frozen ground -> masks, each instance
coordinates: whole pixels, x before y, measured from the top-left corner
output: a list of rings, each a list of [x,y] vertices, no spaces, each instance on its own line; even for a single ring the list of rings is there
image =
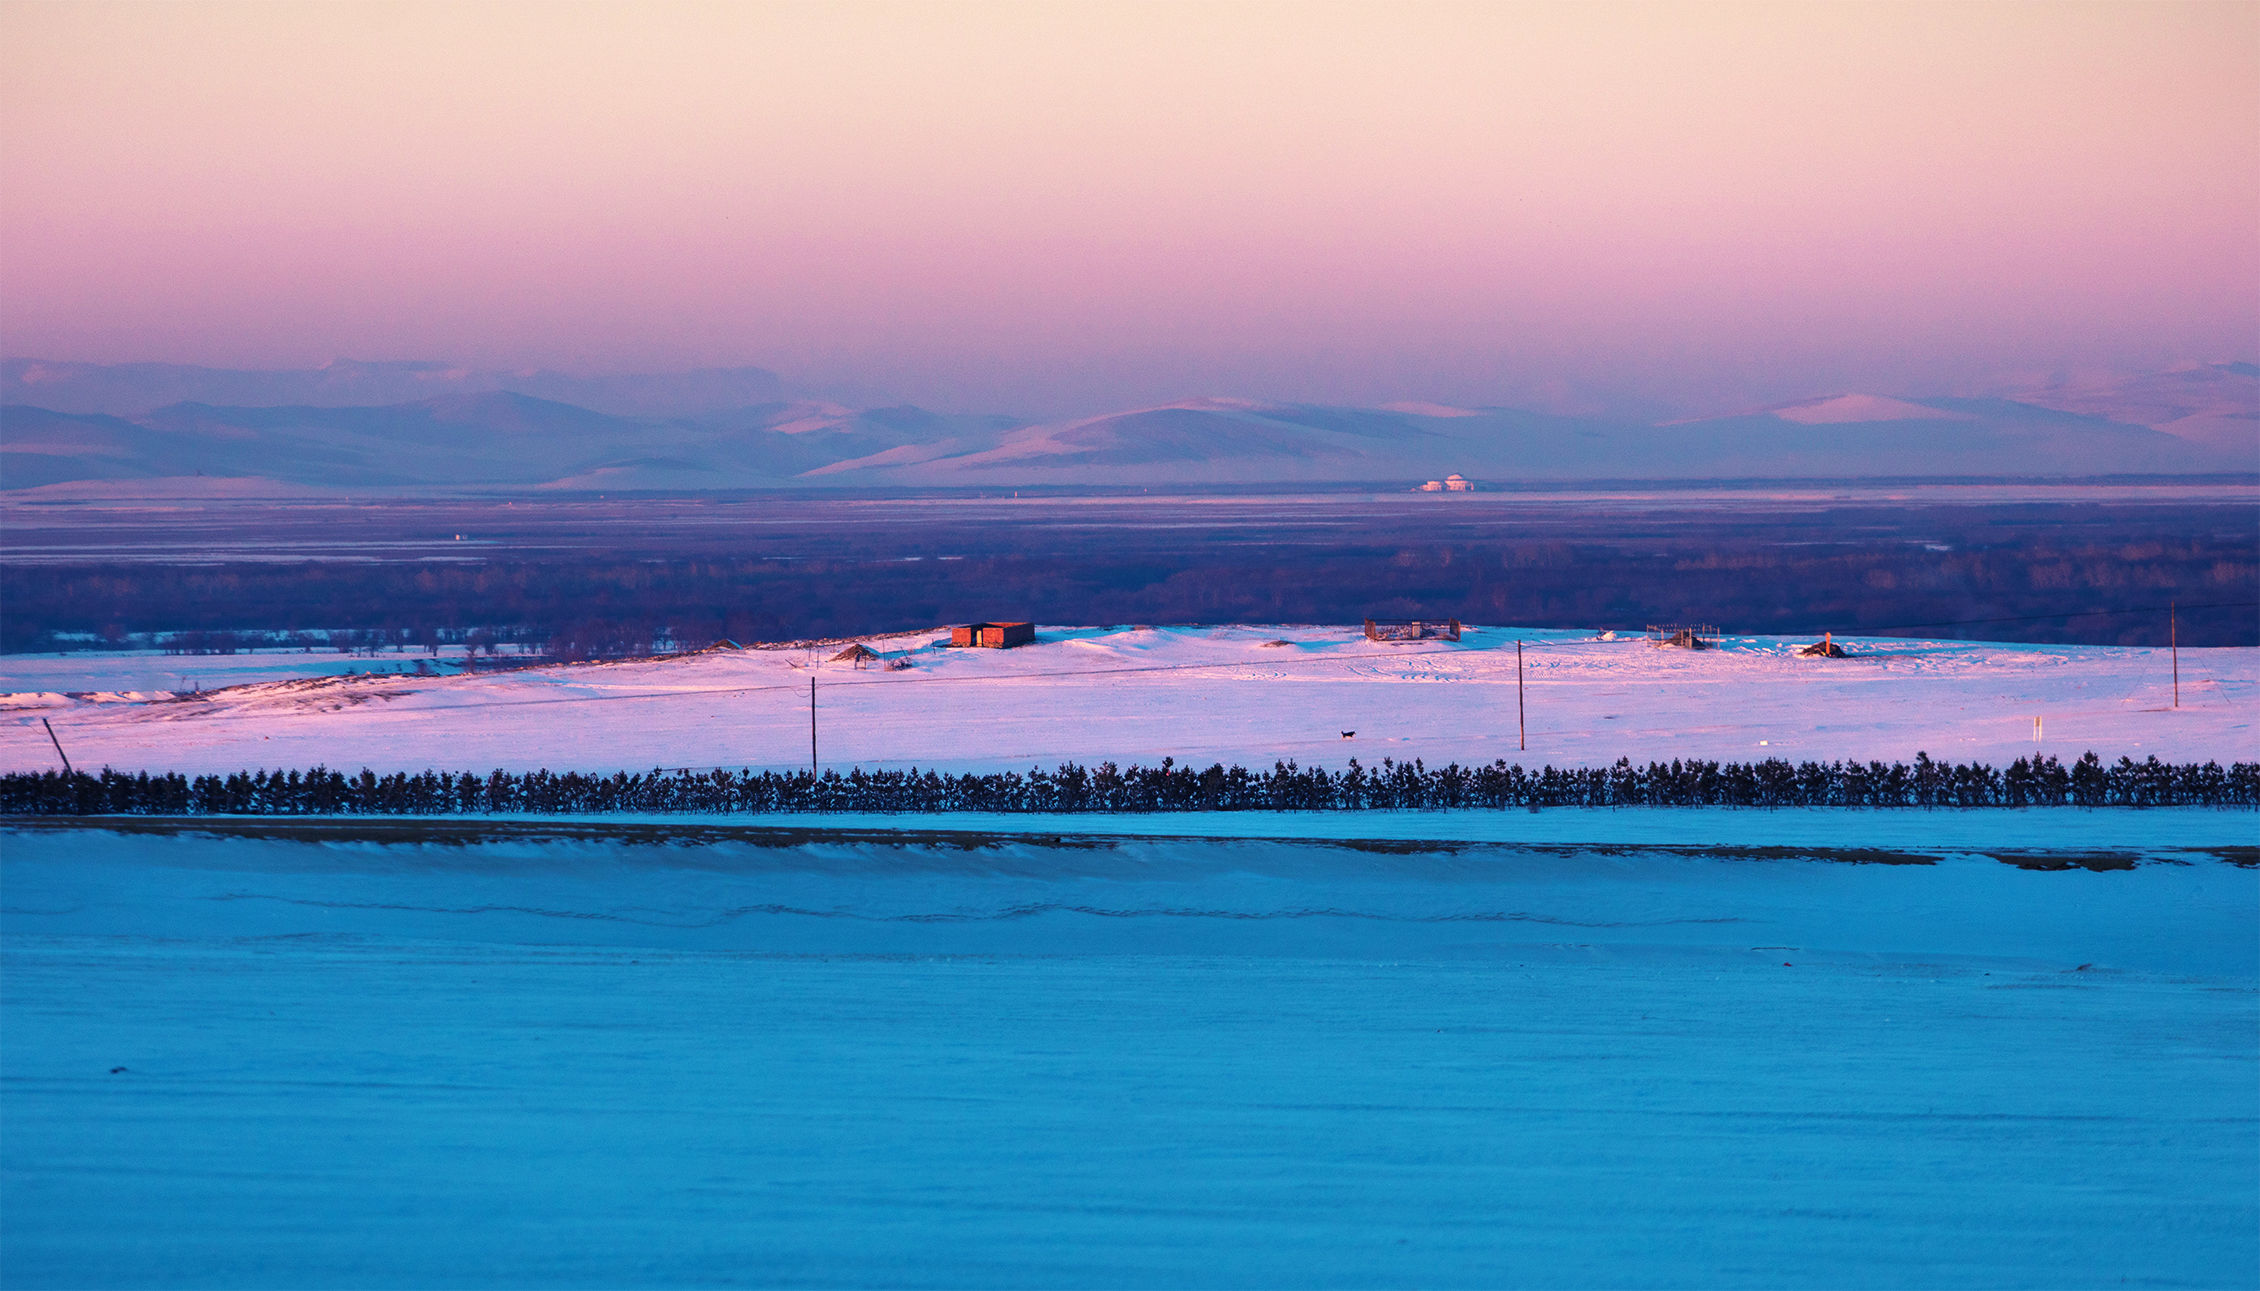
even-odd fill
[[[51,720],[80,766],[217,771],[262,767],[646,770],[654,766],[786,768],[808,765],[808,680],[818,681],[819,755],[824,765],[994,771],[1067,760],[1269,764],[1278,757],[1339,766],[1351,758],[1572,764],[1681,759],[1910,759],[1914,754],[2003,764],[2030,751],[2228,762],[2260,757],[2251,715],[2260,693],[2260,649],[2183,650],[2180,709],[2171,708],[2171,660],[2162,649],[1849,639],[1850,660],[1800,658],[1802,639],[1732,638],[1719,651],[1687,652],[1571,632],[1524,632],[1529,750],[1518,749],[1514,635],[1481,628],[1460,641],[1383,646],[1344,628],[1235,627],[1198,629],[1045,629],[1039,645],[1008,651],[933,649],[931,632],[871,642],[914,666],[893,672],[824,661],[836,648],[721,651],[667,659],[466,676],[305,677],[180,696],[100,655],[0,659],[0,768],[37,769],[56,765],[39,718]],[[286,667],[291,656],[261,656],[255,666]],[[331,669],[339,657],[297,656]]]
[[[569,836],[411,845],[17,830],[0,837],[1,981],[0,1280],[11,1286],[836,1285],[2250,1286],[2260,1281],[2260,870],[2150,848],[2134,870],[2039,872],[1972,857],[1889,866],[1487,845],[1388,852],[1320,842],[1114,841],[643,845]]]

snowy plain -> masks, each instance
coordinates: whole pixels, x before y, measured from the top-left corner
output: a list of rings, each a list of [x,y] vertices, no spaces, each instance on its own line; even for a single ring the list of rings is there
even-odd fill
[[[828,661],[841,646],[733,649],[654,659],[455,676],[336,675],[339,655],[168,656],[154,672],[149,656],[9,656],[0,664],[0,768],[29,771],[57,765],[40,719],[51,721],[77,765],[196,772],[272,767],[643,770],[655,767],[795,768],[809,765],[810,680],[814,680],[821,765],[987,771],[1079,761],[1345,765],[1350,758],[1572,765],[1698,757],[1723,761],[1935,758],[2003,764],[2029,753],[2230,762],[2259,759],[2260,649],[2182,650],[2180,708],[2173,707],[2173,660],[2166,649],[1847,638],[1851,659],[1801,657],[1803,638],[1729,637],[1720,649],[1691,652],[1582,632],[1474,628],[1460,642],[1369,643],[1355,627],[1043,628],[1037,645],[1005,651],[937,648],[934,632],[864,640],[912,666],[898,671]],[[1518,701],[1526,712],[1528,748],[1519,747]],[[1515,640],[1525,643],[1518,688]]]
[[[0,826],[0,1285],[15,1286],[835,1285],[1052,1286],[2254,1286],[2260,1275],[2260,826],[2248,810],[1547,810],[1151,816],[269,820]],[[2260,650],[2184,650],[2179,711],[2164,650],[1855,639],[1844,661],[1798,657],[1799,640],[1742,637],[1697,654],[1586,633],[1474,631],[1458,644],[1374,645],[1351,629],[1056,629],[1019,651],[934,649],[932,633],[869,641],[905,671],[826,662],[842,643],[460,676],[333,675],[341,656],[171,656],[192,689],[148,681],[149,656],[0,659],[0,768],[52,767],[45,717],[82,766],[218,771],[264,766],[622,769],[805,766],[812,676],[823,764],[993,770],[1066,762],[1591,762],[1706,757],[2011,759],[2039,747],[2057,754],[2252,761]],[[1516,748],[1515,634],[1523,637],[1531,749]]]
[[[2253,1286],[2260,1260],[2260,870],[2205,858],[2160,858],[2120,872],[2039,872],[1980,858],[1887,866],[1479,846],[1387,851],[1318,843],[1133,840],[654,845],[559,837],[442,846],[17,829],[0,836],[0,944],[9,1042],[0,1051],[0,1280],[11,1286],[814,1285]]]

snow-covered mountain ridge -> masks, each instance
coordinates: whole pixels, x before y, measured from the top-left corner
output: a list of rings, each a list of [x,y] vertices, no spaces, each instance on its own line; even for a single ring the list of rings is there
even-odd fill
[[[490,386],[495,377],[452,369],[339,373],[329,388],[347,393],[423,382],[441,392],[403,402],[166,403],[133,412],[67,411],[36,402],[44,392],[96,402],[88,375],[12,360],[0,374],[0,489],[88,493],[264,487],[281,491],[483,489],[691,491],[783,487],[1120,486],[1305,483],[1394,485],[1458,472],[1480,480],[2062,476],[2260,471],[2260,369],[2244,363],[2190,367],[2113,384],[2063,385],[1997,398],[1913,398],[1845,393],[1743,413],[1656,424],[1508,409],[1401,403],[1379,409],[1210,397],[1032,425],[1006,416],[948,415],[908,406],[855,409],[824,401],[769,400],[684,408],[760,385],[742,373],[697,374],[663,413],[633,411],[640,378],[584,379],[603,407]],[[150,377],[146,389],[181,387]]]

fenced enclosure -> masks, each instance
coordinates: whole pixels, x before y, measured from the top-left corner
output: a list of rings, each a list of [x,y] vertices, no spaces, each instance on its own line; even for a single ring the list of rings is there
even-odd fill
[[[1698,650],[1716,648],[1721,642],[1721,634],[1714,624],[1671,624],[1667,625],[1647,625],[1646,639],[1653,645]]]
[[[1425,640],[1438,640],[1459,641],[1462,633],[1462,623],[1456,618],[1441,620],[1393,619],[1382,620],[1367,618],[1364,622],[1364,634],[1368,640],[1380,642],[1407,642]]]

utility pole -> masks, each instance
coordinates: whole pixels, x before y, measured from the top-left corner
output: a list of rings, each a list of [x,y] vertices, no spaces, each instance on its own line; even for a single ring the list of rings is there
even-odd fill
[[[70,762],[48,720],[42,716],[41,721],[62,761],[67,778],[75,774]]]
[[[2173,692],[2172,706],[2177,710],[2179,705],[2178,694],[2178,602],[2169,601],[2169,634],[2173,676]]]
[[[818,771],[817,741],[816,690],[816,678],[810,676],[809,707],[811,760],[811,771],[812,781],[816,778]]]
[[[1526,709],[1524,691],[1522,642],[1518,638],[1516,642],[1517,660],[1518,711],[1518,744],[1521,749],[1527,751]]]

